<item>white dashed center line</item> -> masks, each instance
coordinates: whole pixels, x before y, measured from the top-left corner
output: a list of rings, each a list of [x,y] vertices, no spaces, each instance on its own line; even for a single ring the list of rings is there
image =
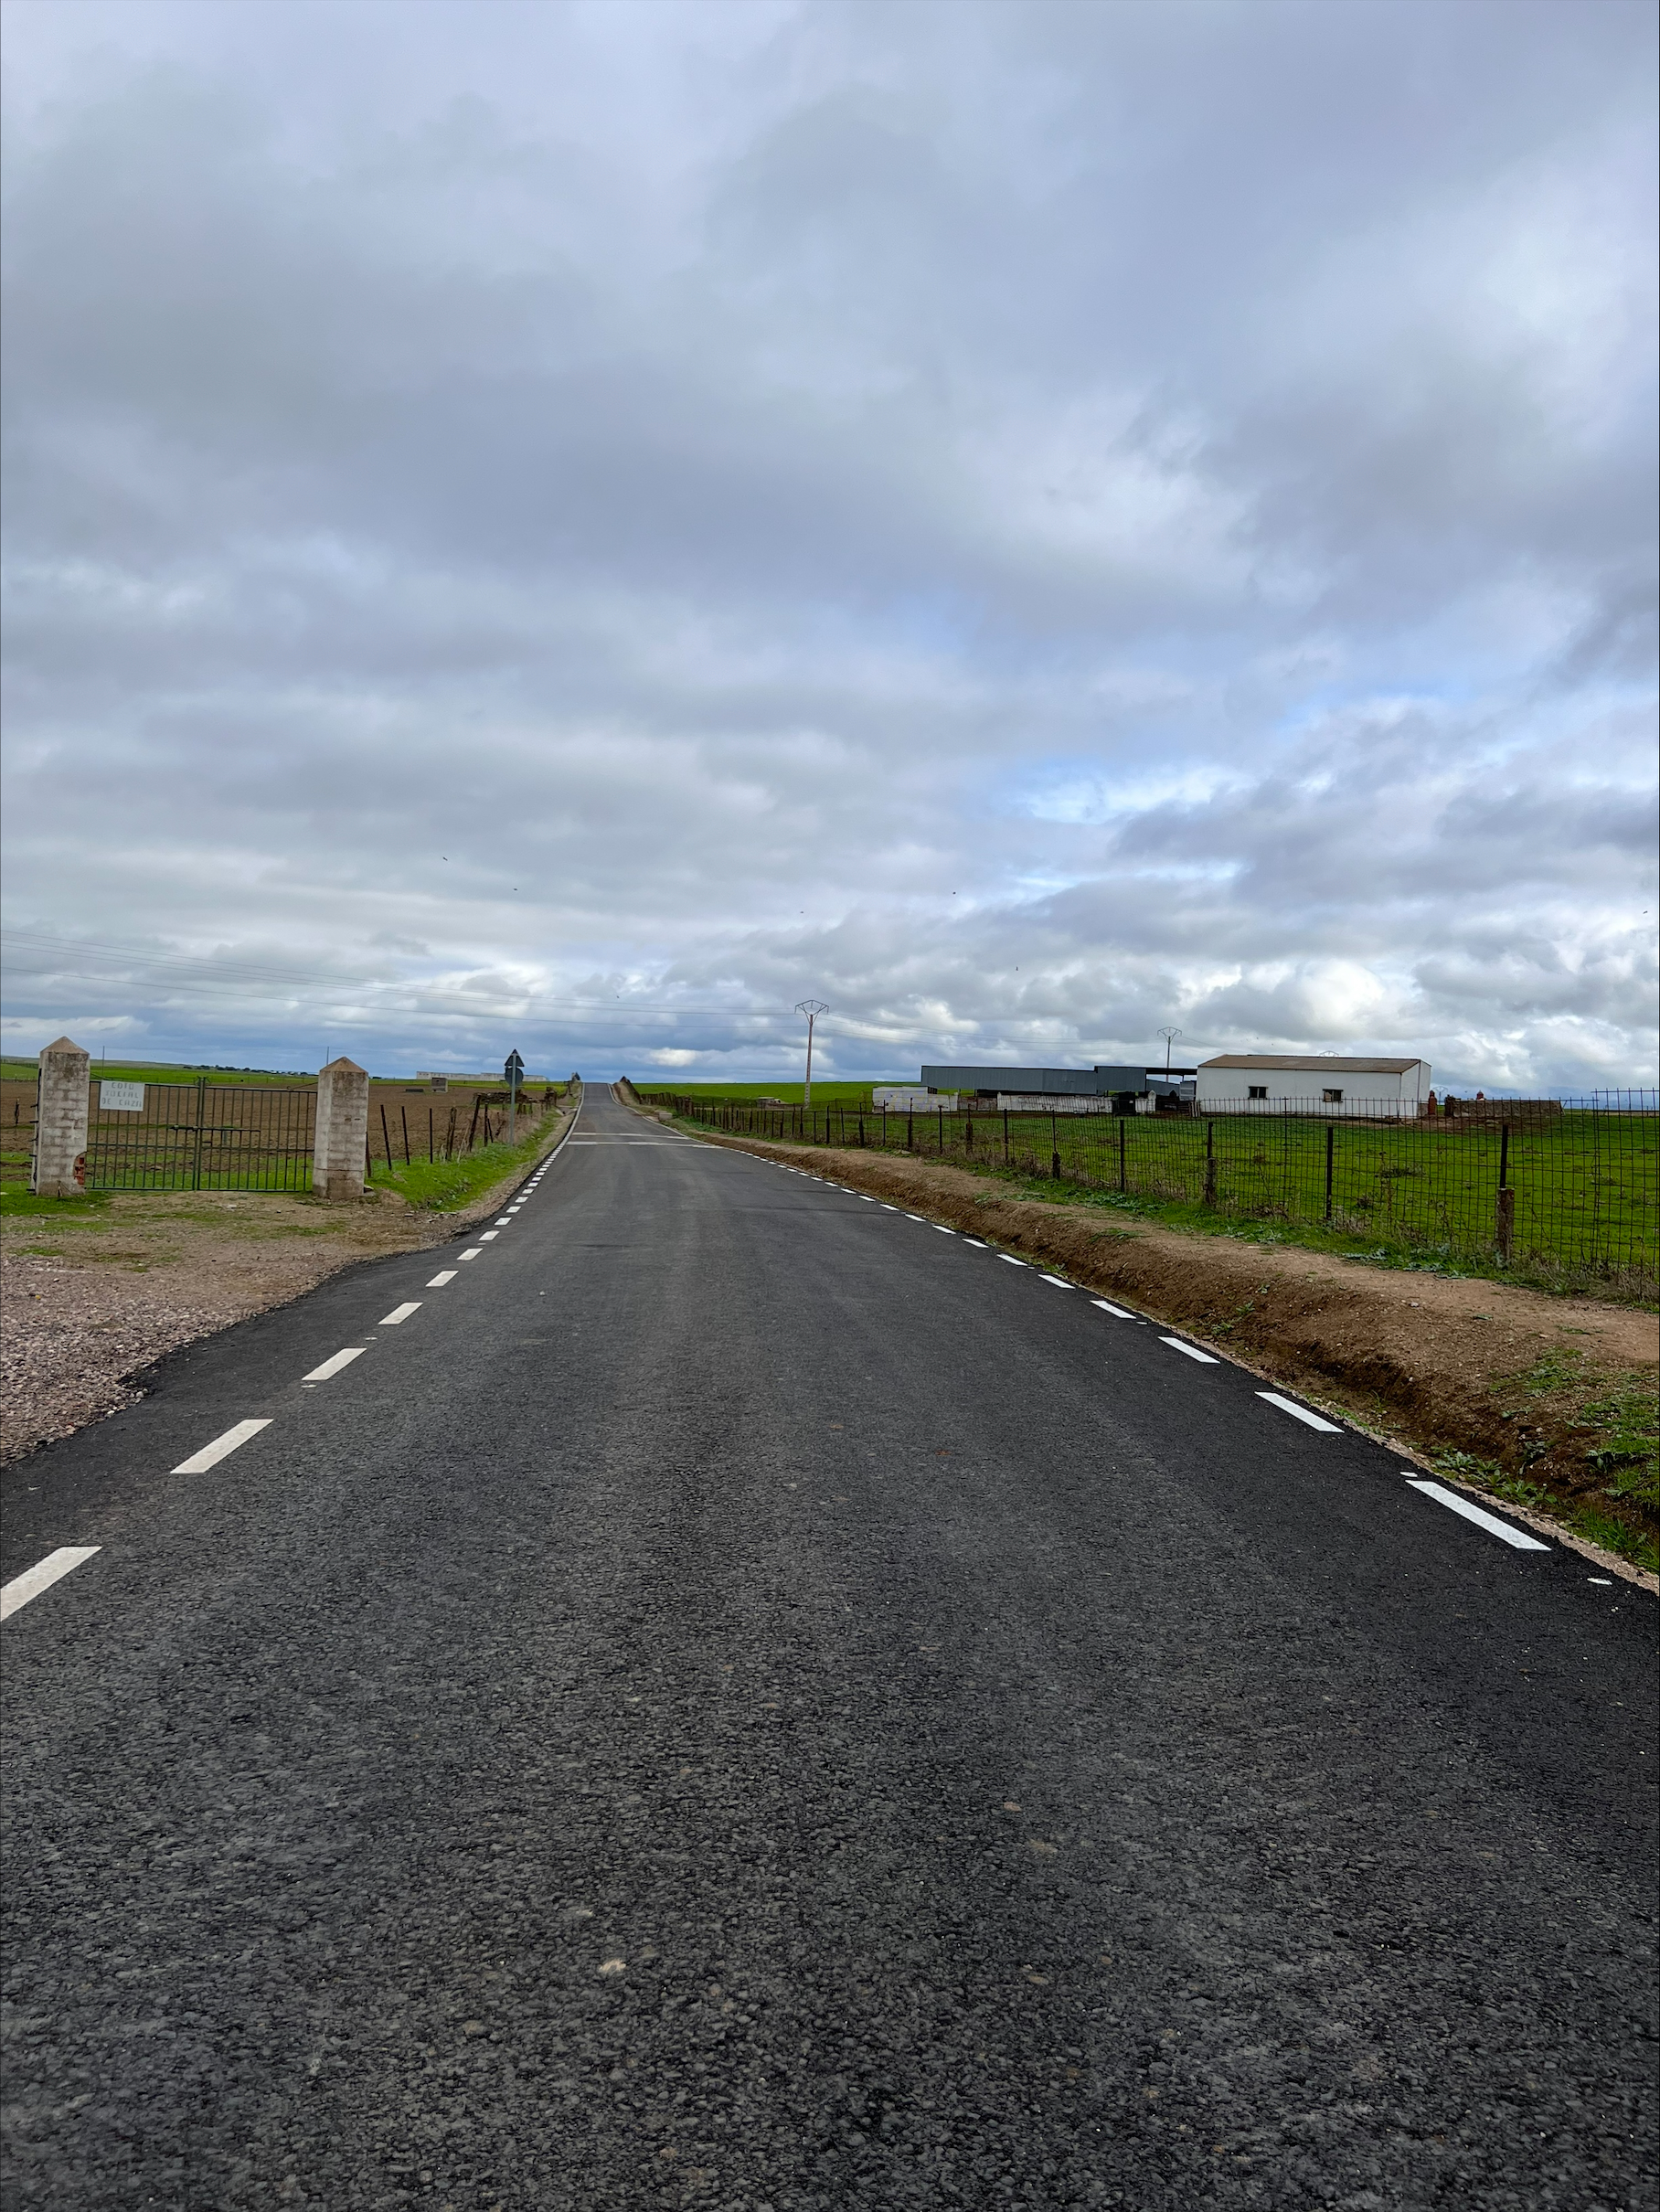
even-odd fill
[[[1432,1482],[1409,1475],[1410,1484],[1421,1494],[1429,1496],[1516,1548],[1530,1550],[1548,1551],[1552,1547],[1514,1527],[1460,1495]]]
[[[1162,1336],[1160,1341],[1198,1362],[1206,1364],[1221,1364],[1215,1356],[1172,1336]]]
[[[331,1378],[360,1356],[366,1347],[351,1347],[338,1352],[302,1378],[304,1382],[316,1383]],[[191,1471],[196,1471],[190,1462],[186,1462]]]
[[[1262,1399],[1315,1430],[1329,1433],[1341,1433],[1340,1425],[1329,1421],[1276,1392],[1260,1391],[1255,1394]]]
[[[420,1302],[409,1302],[401,1304],[386,1316],[377,1326],[399,1325],[420,1310]]]
[[[0,1622],[5,1619],[80,1564],[97,1554],[99,1547],[56,1548],[35,1566],[0,1588]]]
[[[442,1287],[454,1279],[457,1271],[453,1269],[442,1271],[424,1286],[430,1288]]]
[[[206,1472],[271,1424],[269,1418],[246,1420],[239,1423],[170,1471],[176,1473],[194,1473]],[[355,1353],[341,1355],[342,1360],[356,1356]]]

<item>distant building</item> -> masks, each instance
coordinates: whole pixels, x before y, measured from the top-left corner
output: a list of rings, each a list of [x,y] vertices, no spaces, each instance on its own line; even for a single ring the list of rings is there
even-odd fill
[[[1200,1064],[1197,1073],[1196,1109],[1198,1112],[1305,1111],[1315,1115],[1417,1118],[1431,1091],[1431,1065],[1417,1058],[1305,1055],[1222,1054]]]
[[[1131,1111],[1133,1101],[1152,1099],[1178,1103],[1194,1098],[1194,1069],[1149,1069],[1143,1064],[1099,1065],[1088,1069],[1021,1066],[923,1066],[920,1080],[931,1092],[957,1091],[985,1104],[1004,1103],[1010,1111]]]

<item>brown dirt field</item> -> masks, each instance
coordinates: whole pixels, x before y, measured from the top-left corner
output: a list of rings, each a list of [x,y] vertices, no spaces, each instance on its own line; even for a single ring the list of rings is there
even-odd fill
[[[1605,1498],[1602,1475],[1586,1458],[1604,1434],[1583,1419],[1583,1408],[1618,1388],[1653,1388],[1660,1363],[1660,1320],[1642,1311],[1493,1283],[1377,1268],[1291,1247],[1265,1247],[1104,1218],[1100,1208],[1023,1198],[1007,1183],[957,1168],[866,1153],[718,1137],[705,1139],[810,1168],[1048,1264],[1072,1280],[1155,1316],[1430,1464],[1434,1454],[1458,1451],[1497,1464],[1569,1504],[1582,1497],[1631,1526],[1634,1516]],[[1567,1538],[1626,1576],[1660,1589],[1655,1576],[1569,1534]],[[1506,1510],[1543,1520],[1541,1515],[1502,1497]]]
[[[112,1193],[94,1210],[13,1214],[0,1227],[0,1463],[134,1402],[143,1391],[133,1379],[168,1352],[308,1292],[335,1272],[361,1260],[439,1244],[495,1210],[504,1192],[530,1171],[524,1165],[464,1207],[441,1214],[412,1207],[391,1191],[341,1205],[298,1194],[215,1192]],[[544,1151],[559,1141],[569,1121],[563,1111],[548,1126]]]

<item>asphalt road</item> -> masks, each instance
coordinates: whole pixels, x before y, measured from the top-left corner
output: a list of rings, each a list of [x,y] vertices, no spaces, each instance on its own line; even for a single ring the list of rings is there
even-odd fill
[[[6,2207],[99,2207],[812,2208],[963,2207],[1615,2208],[1654,2205],[1655,1603],[1565,1548],[1518,1550],[1410,1484],[1400,1462],[1353,1432],[1314,1430],[1261,1397],[1256,1380],[953,1235],[780,1166],[661,1133],[599,1093],[523,1205],[488,1240],[370,1264],[165,1363],[144,1403],[10,1471],[4,1575],[14,1579],[59,1549],[98,1548],[7,1618],[3,1638],[8,1833]],[[241,1421],[268,1423],[214,1464],[177,1470]]]

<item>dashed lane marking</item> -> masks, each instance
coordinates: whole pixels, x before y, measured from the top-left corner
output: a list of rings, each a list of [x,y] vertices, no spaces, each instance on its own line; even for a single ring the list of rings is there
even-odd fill
[[[1430,1497],[1516,1548],[1535,1551],[1547,1551],[1552,1548],[1549,1545],[1511,1526],[1457,1494],[1433,1482],[1409,1475],[1409,1483],[1418,1493]]]
[[[30,1569],[0,1588],[0,1622],[5,1619],[98,1552],[101,1547],[58,1547]]]
[[[1261,1398],[1314,1429],[1327,1433],[1341,1433],[1341,1427],[1317,1415],[1278,1393],[1271,1391],[1259,1391],[1255,1394]]]
[[[174,1468],[173,1473],[195,1473],[206,1472],[271,1424],[269,1418],[246,1420],[237,1424]],[[341,1355],[342,1360],[356,1356],[355,1353]]]
[[[965,1236],[963,1239],[966,1243],[977,1249],[987,1249],[983,1240]]]
[[[1103,1300],[1097,1299],[1091,1302],[1093,1305],[1115,1318],[1126,1320],[1135,1320],[1137,1316]]]
[[[318,1383],[332,1377],[358,1357],[367,1347],[343,1348],[302,1378],[305,1383]]]
[[[497,1229],[493,1228],[481,1233],[481,1244],[495,1239],[499,1233]]]
[[[1020,1260],[1008,1254],[999,1254],[998,1257],[1006,1263],[1024,1268],[1029,1264]]]
[[[473,1260],[481,1255],[481,1249],[476,1247],[463,1250],[459,1256],[460,1260],[463,1261]]]
[[[1172,1336],[1163,1336],[1158,1340],[1195,1360],[1206,1364],[1221,1364],[1215,1356]]]
[[[1055,1287],[1070,1290],[1076,1287],[1065,1280],[1047,1273],[1040,1273],[1040,1280]]]
[[[407,1302],[400,1304],[386,1316],[378,1325],[382,1327],[399,1324],[420,1310],[420,1302]]]
[[[457,1271],[453,1269],[442,1270],[433,1278],[429,1281],[425,1287],[431,1288],[442,1287],[454,1279]]]
[[[953,1230],[940,1224],[932,1224],[938,1232],[953,1236],[958,1233]]]
[[[495,1225],[498,1228],[511,1224],[511,1212],[498,1218]]]

